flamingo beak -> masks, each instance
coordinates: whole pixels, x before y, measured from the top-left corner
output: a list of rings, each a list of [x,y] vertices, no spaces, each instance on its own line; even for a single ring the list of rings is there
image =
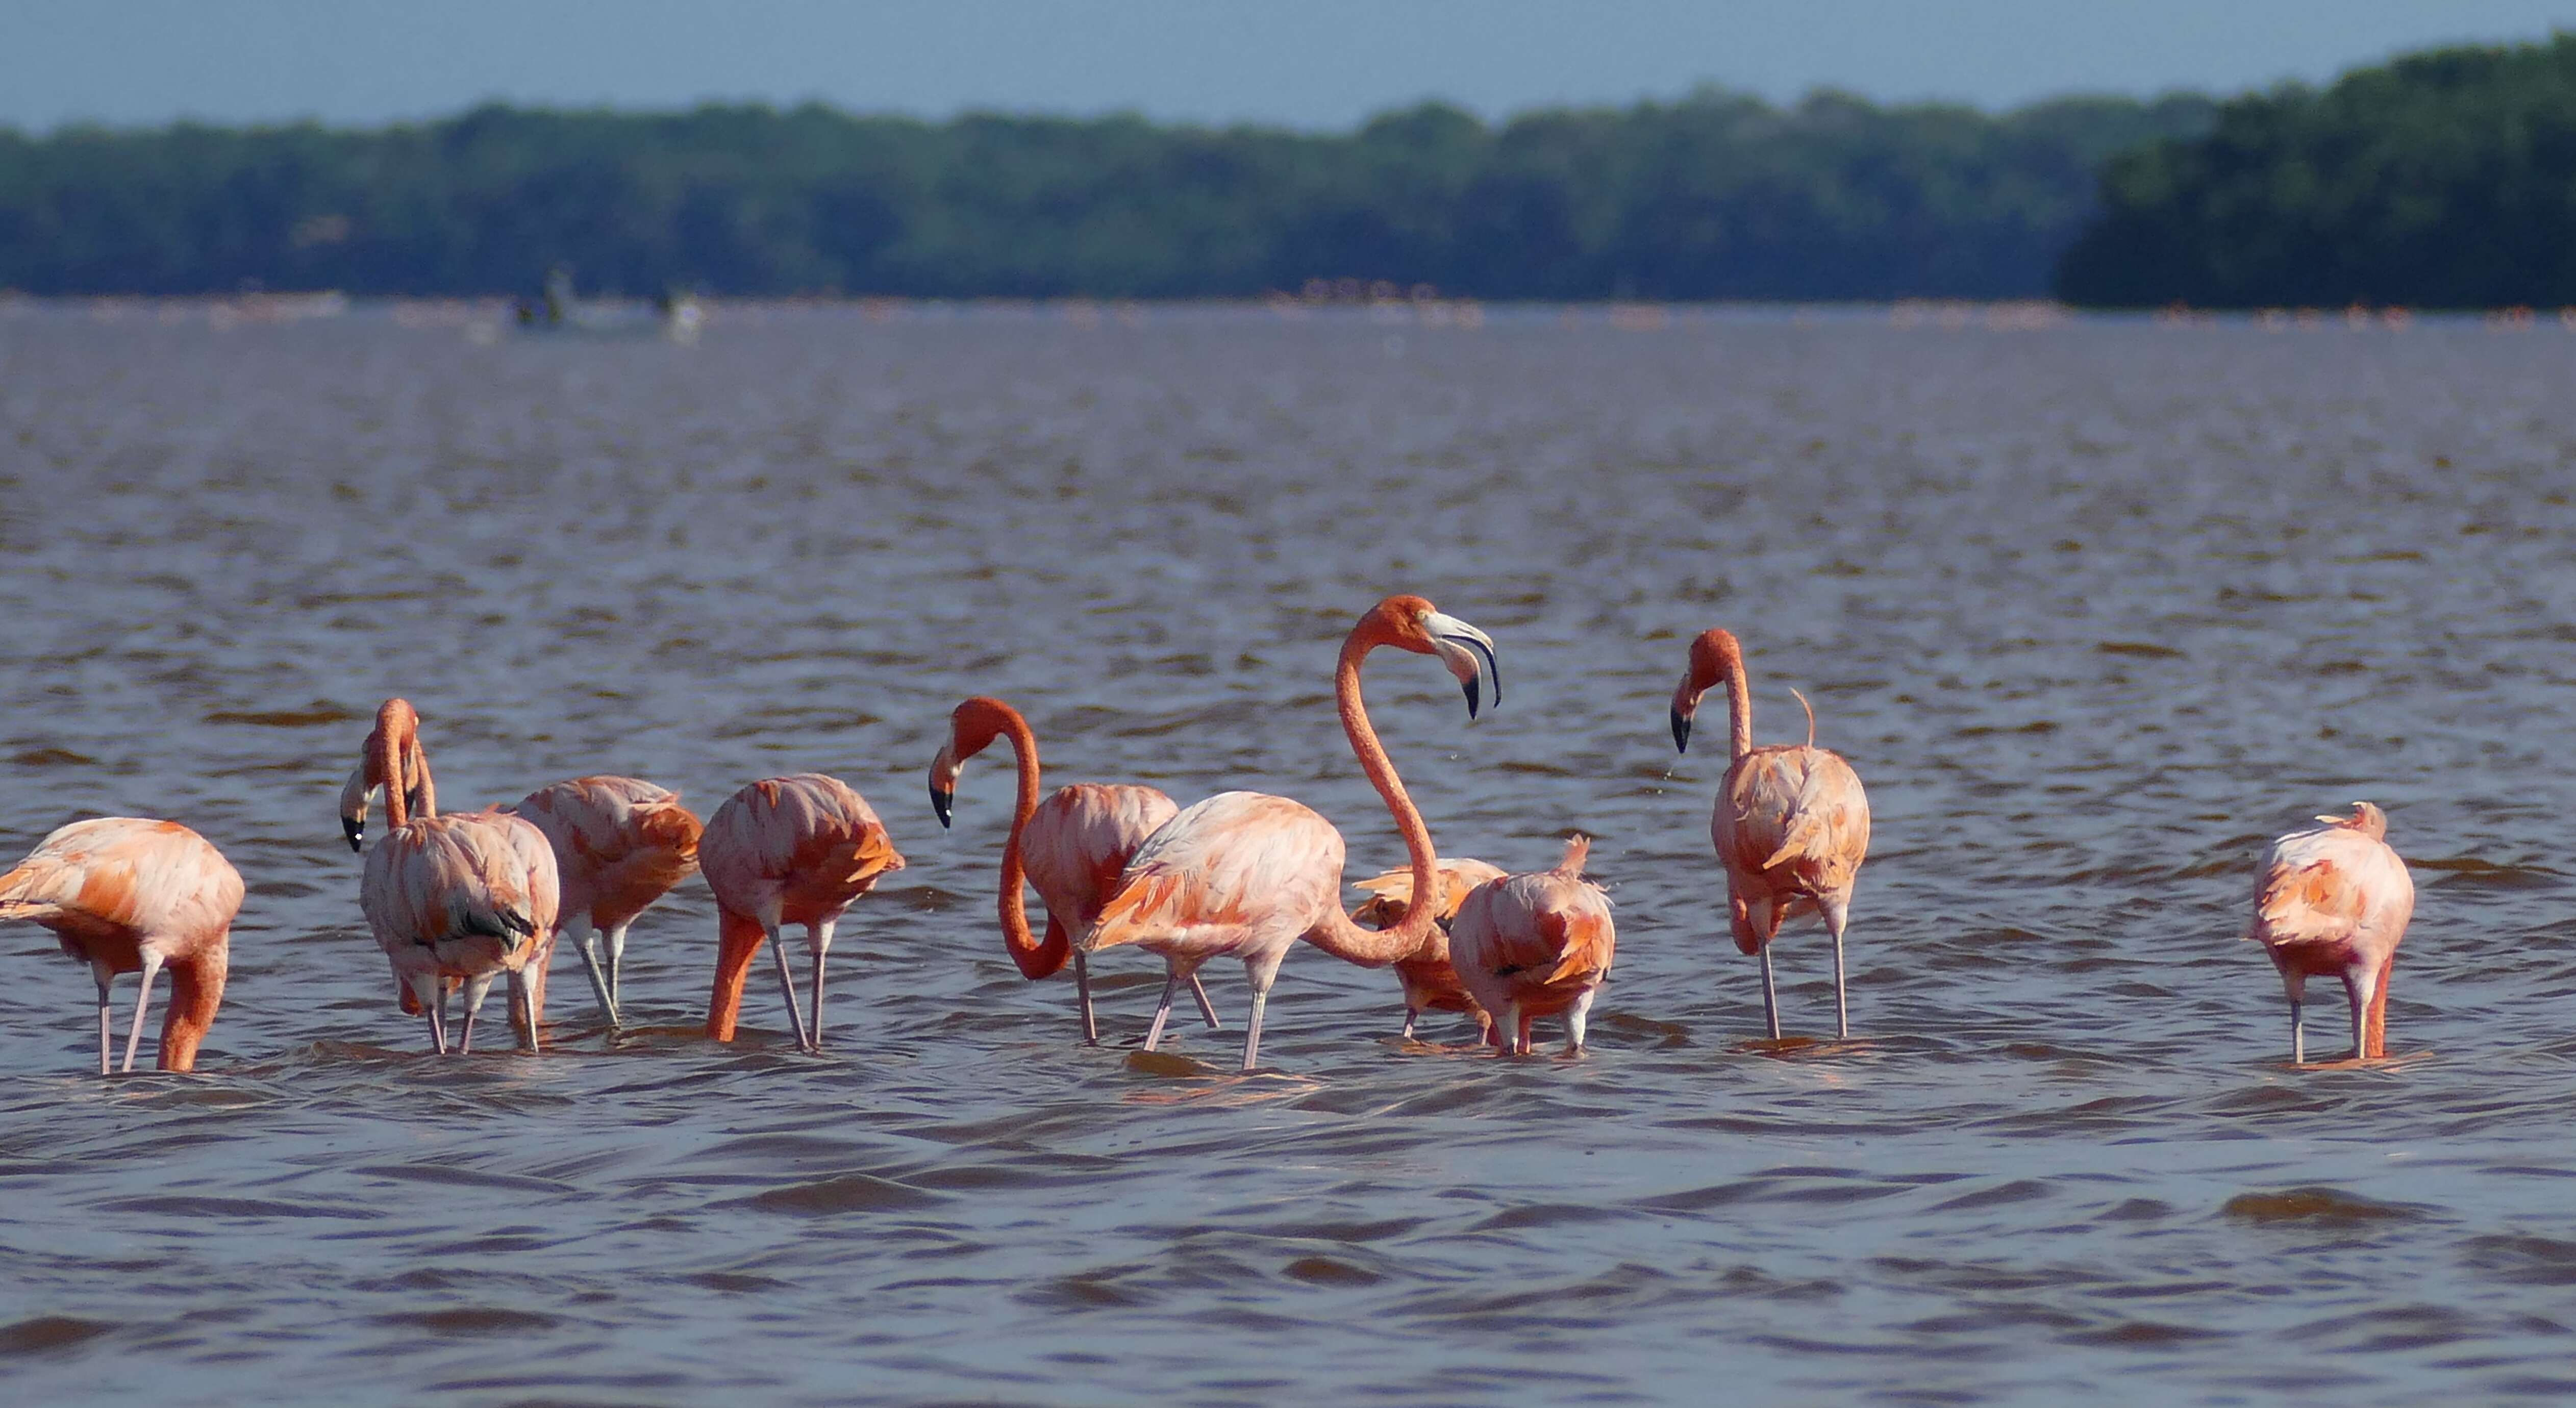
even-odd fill
[[[344,834],[353,852],[363,851],[364,820],[360,818],[342,817],[342,825]]]
[[[1502,692],[1493,642],[1487,634],[1465,622],[1434,611],[1421,622],[1443,663],[1460,682],[1471,720],[1477,718],[1487,696],[1498,708]]]
[[[1670,725],[1677,752],[1686,753],[1692,728],[1692,717],[1676,706],[1670,713]]]
[[[944,830],[951,826],[955,787],[963,767],[954,757],[954,741],[942,746],[931,767],[928,782],[928,791],[932,807]]]

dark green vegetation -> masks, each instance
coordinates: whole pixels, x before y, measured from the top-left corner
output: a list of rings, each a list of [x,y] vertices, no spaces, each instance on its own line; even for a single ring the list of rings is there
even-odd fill
[[[2058,284],[2063,297],[2093,305],[2344,305],[2355,301],[2452,308],[2576,304],[2576,34],[2545,44],[2435,51],[2350,73],[2325,90],[2290,87],[2229,102],[2205,137],[2165,141],[2112,158],[2105,171],[2103,216],[2066,252]]]
[[[1905,296],[2010,297],[2044,294],[2053,261],[2095,208],[2098,166],[2114,150],[2205,131],[2214,105],[2200,98],[2064,100],[1996,116],[1945,105],[1884,108],[1829,94],[1786,108],[1709,90],[1672,104],[1526,114],[1498,127],[1436,104],[1388,114],[1347,135],[1157,125],[1131,117],[1077,120],[972,116],[941,124],[803,108],[714,107],[662,116],[480,108],[448,121],[365,131],[296,127],[0,134],[0,284],[38,293],[189,293],[336,287],[358,294],[523,292],[556,260],[574,265],[583,286],[644,293],[682,282],[725,294],[1245,296],[1325,278],[1382,279],[1490,298],[1857,299]]]

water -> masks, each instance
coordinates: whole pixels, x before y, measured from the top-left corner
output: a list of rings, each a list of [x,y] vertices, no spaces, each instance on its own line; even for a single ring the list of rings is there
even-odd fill
[[[2566,834],[2576,790],[2561,747],[2576,624],[2576,337],[2420,323],[2407,333],[2078,323],[2034,331],[1904,329],[1871,318],[1492,319],[1476,330],[1204,311],[1119,320],[788,312],[718,321],[699,345],[470,341],[382,316],[234,331],[41,311],[0,325],[0,843],[11,856],[74,815],[143,812],[197,826],[250,880],[228,999],[195,1078],[94,1076],[88,983],[31,927],[0,939],[0,1375],[12,1400],[603,1402],[1672,1399],[1943,1401],[2555,1398],[2576,1390]],[[1472,726],[1436,663],[1382,653],[1369,676],[1374,714],[1444,849],[1530,869],[1581,825],[1619,908],[1620,957],[1585,1059],[1487,1060],[1445,1016],[1402,1050],[1393,978],[1294,953],[1273,1000],[1262,1075],[1236,1078],[1240,971],[1207,970],[1229,1031],[1177,1020],[1179,1062],[1135,1059],[1159,965],[1129,951],[1102,960],[1105,1049],[1077,1048],[1069,982],[1020,982],[989,919],[1011,788],[1000,751],[969,768],[952,834],[931,820],[921,778],[957,699],[989,690],[1027,707],[1059,779],[1150,780],[1185,801],[1234,785],[1294,794],[1344,826],[1358,876],[1402,859],[1333,722],[1328,677],[1339,633],[1385,591],[1416,590],[1498,638],[1507,696]],[[559,956],[550,1051],[439,1062],[391,1007],[332,808],[376,700],[399,691],[419,704],[446,803],[473,807],[582,771],[628,771],[680,788],[703,813],[750,778],[828,769],[872,797],[912,863],[842,926],[829,1055],[798,1056],[765,979],[732,1048],[699,1039],[715,923],[694,882],[636,928],[627,1037],[604,1037],[570,956]],[[1877,832],[1854,912],[1852,1046],[1760,1050],[1756,970],[1727,944],[1705,824],[1719,758],[1672,759],[1664,712],[1691,633],[1721,623],[1747,639],[1762,741],[1801,734],[1794,685],[1869,786]],[[2238,935],[2263,840],[2359,796],[2382,803],[2423,891],[2390,1003],[2391,1062],[2369,1069],[2291,1071],[2278,981]],[[1831,1031],[1825,941],[1801,927],[1778,950],[1790,1030]]]

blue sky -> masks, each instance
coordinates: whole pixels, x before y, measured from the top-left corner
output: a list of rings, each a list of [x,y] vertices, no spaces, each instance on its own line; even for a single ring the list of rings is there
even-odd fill
[[[1945,98],[1996,108],[2073,90],[2148,93],[2179,87],[2232,91],[2288,78],[2315,80],[2406,48],[2447,41],[2537,38],[2576,24],[2576,0],[1560,0],[886,0],[403,0],[0,0],[0,124],[43,130],[75,119],[146,125],[186,116],[229,122],[311,116],[349,124],[445,113],[484,99],[667,108],[706,99],[822,100],[853,109],[944,115],[968,108],[1083,113],[1130,109],[1160,118],[1338,127],[1388,107],[1437,96],[1492,115],[1546,103],[1621,103],[1710,81],[1783,99],[1824,84],[1882,99]]]

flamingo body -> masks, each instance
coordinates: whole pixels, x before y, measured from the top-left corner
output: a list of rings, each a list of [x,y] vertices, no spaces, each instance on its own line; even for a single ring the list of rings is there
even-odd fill
[[[1807,744],[1752,747],[1751,700],[1739,641],[1729,630],[1711,629],[1691,642],[1690,664],[1672,701],[1671,722],[1676,747],[1686,751],[1697,706],[1706,690],[1723,685],[1728,694],[1730,759],[1713,811],[1710,836],[1727,881],[1731,934],[1741,952],[1759,957],[1767,1029],[1772,1040],[1782,1037],[1769,946],[1783,921],[1800,913],[1820,914],[1833,942],[1838,1038],[1850,1036],[1843,946],[1851,897],[1870,837],[1869,805],[1856,772],[1839,755],[1814,746],[1812,709]]]
[[[1122,784],[1072,784],[1057,789],[1032,813],[1022,829],[1021,848],[1029,884],[1036,889],[1050,916],[1045,948],[1054,958],[1049,973],[1061,968],[1071,952],[1070,934],[1087,927],[1141,845],[1180,810],[1170,797],[1155,788]]]
[[[729,798],[707,822],[698,849],[703,874],[719,905],[719,954],[707,1028],[714,1040],[732,1040],[748,968],[764,939],[773,940],[786,924],[805,927],[814,961],[815,1034],[810,1044],[818,1047],[824,959],[840,915],[884,875],[905,866],[877,815],[856,791],[826,774],[801,774],[749,783]],[[800,1045],[809,1045],[791,982],[785,992]],[[786,958],[775,954],[784,982]]]
[[[530,794],[513,810],[544,834],[555,856],[561,889],[563,925],[581,957],[604,1015],[616,1025],[627,929],[643,911],[697,871],[702,824],[671,791],[648,782],[621,776],[589,776],[556,783]],[[594,951],[593,930],[605,936],[605,957]]]
[[[2385,841],[2386,819],[2380,808],[2364,801],[2349,818],[2319,817],[2325,825],[2280,836],[2269,849],[2255,890],[2255,914],[2246,938],[2262,945],[2281,976],[2291,1008],[2294,1061],[2305,1061],[2300,1018],[2305,982],[2311,976],[2332,977],[2344,984],[2350,1007],[2355,1059],[2383,1057],[2387,990],[2395,954],[2411,918],[2415,889],[2405,863]]]
[[[1831,926],[1839,930],[1854,883],[1868,846],[1871,814],[1857,773],[1838,755],[1814,746],[1783,745],[1756,749],[1735,761],[1726,775],[1711,820],[1712,843],[1728,878],[1734,941],[1747,957],[1759,953],[1785,919],[1807,913],[1825,913]]]
[[[1615,948],[1615,930],[1606,893],[1580,877],[1589,846],[1587,837],[1572,837],[1557,868],[1489,881],[1470,892],[1459,907],[1450,935],[1451,957],[1459,981],[1498,1022],[1506,1050],[1526,1055],[1531,1049],[1530,1027],[1533,1017],[1564,1015],[1569,1055],[1582,1049],[1589,1006],[1610,972]]]
[[[192,1071],[197,1051],[220,1003],[228,972],[228,935],[245,893],[240,875],[212,845],[187,827],[168,821],[118,817],[75,822],[55,830],[0,880],[0,920],[25,920],[52,930],[66,955],[91,966],[100,998],[100,1073],[110,1070],[108,989],[113,975],[140,971],[144,976],[124,1064],[131,1071],[154,972],[167,965],[173,976],[157,1057],[160,1070]]]
[[[560,887],[552,850],[543,833],[525,820],[495,811],[425,817],[390,828],[366,858],[360,905],[374,937],[409,990],[424,1004],[437,1002],[445,979],[466,984],[469,1008],[496,977],[505,974],[524,985],[529,963],[551,939],[560,915]]]
[[[1451,933],[1455,915],[1469,893],[1490,880],[1505,878],[1505,870],[1480,860],[1444,857],[1439,863],[1440,897],[1436,910],[1437,928],[1418,955],[1392,963],[1407,1005],[1403,1036],[1411,1039],[1418,1014],[1429,1010],[1471,1014],[1479,1025],[1480,1038],[1491,1034],[1492,1018],[1463,985],[1453,967]],[[1391,870],[1354,884],[1373,896],[1351,912],[1353,921],[1382,930],[1400,921],[1409,910],[1413,891],[1409,870]]]

